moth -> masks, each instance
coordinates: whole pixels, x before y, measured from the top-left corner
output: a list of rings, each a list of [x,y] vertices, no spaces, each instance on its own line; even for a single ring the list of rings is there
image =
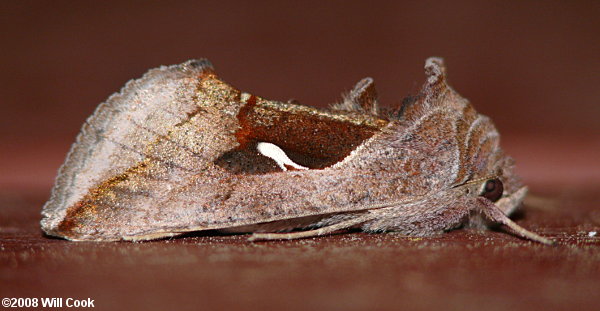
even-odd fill
[[[399,107],[385,111],[379,107],[373,79],[364,78],[338,103],[325,110],[301,105],[294,101],[284,102],[269,100],[236,89],[219,78],[208,60],[191,60],[182,64],[152,69],[139,79],[128,82],[124,88],[99,106],[84,124],[59,172],[49,200],[43,208],[41,226],[46,234],[74,241],[154,240],[194,231],[213,230],[230,233],[253,233],[250,240],[292,239],[324,235],[345,229],[358,228],[368,232],[396,231],[410,236],[429,236],[464,226],[482,226],[501,224],[520,237],[547,244],[553,242],[519,226],[508,218],[526,195],[527,189],[513,172],[513,160],[500,149],[497,129],[489,118],[476,112],[472,105],[447,85],[445,67],[441,58],[428,58],[425,65],[427,80],[418,95],[406,98]]]

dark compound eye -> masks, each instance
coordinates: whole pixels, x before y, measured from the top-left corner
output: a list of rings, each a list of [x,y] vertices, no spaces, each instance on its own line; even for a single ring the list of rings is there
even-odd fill
[[[490,179],[486,181],[481,192],[480,196],[482,196],[488,199],[493,202],[495,202],[500,199],[503,193],[503,184],[500,180],[495,178],[496,179]]]

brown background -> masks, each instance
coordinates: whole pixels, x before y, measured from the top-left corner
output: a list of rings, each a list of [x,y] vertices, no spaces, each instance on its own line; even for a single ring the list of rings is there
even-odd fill
[[[597,1],[531,2],[522,1],[394,2],[303,1],[293,2],[157,2],[3,1],[0,5],[0,247],[0,293],[16,297],[50,295],[65,297],[77,293],[97,298],[106,307],[167,307],[178,301],[187,306],[287,306],[360,308],[369,306],[394,307],[404,303],[417,308],[451,307],[528,308],[576,307],[584,309],[599,305],[600,253],[597,239],[584,239],[586,232],[598,229],[597,215],[600,184],[600,6]],[[270,99],[297,99],[304,104],[322,106],[335,101],[361,77],[374,77],[383,105],[397,105],[406,94],[414,94],[424,81],[423,62],[429,56],[443,56],[449,68],[450,83],[483,113],[492,117],[502,133],[505,149],[516,158],[519,171],[533,191],[554,197],[553,210],[525,209],[525,223],[563,241],[563,248],[549,250],[499,233],[472,236],[458,231],[426,242],[357,234],[354,238],[329,237],[308,242],[274,243],[269,246],[249,246],[239,237],[220,238],[200,237],[141,244],[78,244],[42,238],[37,225],[39,210],[47,197],[56,172],[83,121],[97,105],[131,78],[139,77],[149,68],[201,57],[210,59],[223,79],[241,89]],[[117,282],[124,282],[130,291],[110,289]],[[488,236],[500,240],[499,245],[485,242]],[[149,299],[140,299],[141,290],[150,293]],[[52,279],[69,281],[71,285],[60,285]],[[528,291],[544,282],[544,289]],[[288,273],[290,279],[277,278]]]

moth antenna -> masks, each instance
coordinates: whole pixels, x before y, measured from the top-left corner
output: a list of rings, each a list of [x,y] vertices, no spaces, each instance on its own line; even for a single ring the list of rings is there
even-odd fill
[[[492,221],[506,226],[515,234],[521,237],[544,244],[549,245],[554,245],[555,241],[549,239],[541,236],[524,228],[520,226],[514,222],[503,213],[497,206],[486,199],[480,197],[479,201],[484,203],[485,207],[481,210],[487,218]]]
[[[282,240],[288,240],[319,236],[325,235],[339,230],[346,229],[358,224],[363,223],[374,218],[375,216],[371,214],[366,214],[361,216],[348,220],[337,223],[329,226],[323,227],[317,229],[297,232],[287,233],[253,233],[251,237],[247,241]]]

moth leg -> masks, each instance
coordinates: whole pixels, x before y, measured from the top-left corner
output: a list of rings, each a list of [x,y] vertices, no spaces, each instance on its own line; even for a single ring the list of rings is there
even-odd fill
[[[490,220],[497,223],[502,224],[508,227],[511,231],[517,235],[530,240],[535,241],[548,245],[553,245],[555,242],[549,239],[543,237],[520,226],[514,222],[509,218],[494,204],[488,200],[483,198],[478,198],[479,201],[484,204],[483,208],[481,209],[484,215]]]
[[[374,218],[375,216],[370,214],[366,214],[349,220],[344,221],[328,226],[322,227],[317,229],[297,232],[287,233],[253,233],[251,237],[248,239],[249,241],[272,240],[289,240],[296,239],[319,236],[325,235],[342,229],[346,229],[358,224],[365,222]]]

